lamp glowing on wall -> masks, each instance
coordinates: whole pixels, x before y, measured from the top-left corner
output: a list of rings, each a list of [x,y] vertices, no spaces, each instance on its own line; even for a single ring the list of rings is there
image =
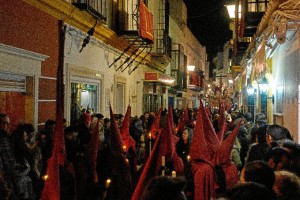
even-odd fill
[[[247,91],[248,95],[254,95],[255,91],[255,89],[251,83],[249,86],[248,84]]]
[[[264,76],[259,82],[258,80],[259,91],[260,89],[260,94],[266,94],[268,90],[269,86],[269,83],[266,77]]]
[[[193,72],[195,69],[195,65],[189,65],[188,64],[187,69],[189,72]]]
[[[225,5],[227,9],[230,19],[234,19],[235,17],[235,7],[237,7],[233,4],[229,5]],[[238,8],[238,18],[241,19],[241,5],[239,5]]]

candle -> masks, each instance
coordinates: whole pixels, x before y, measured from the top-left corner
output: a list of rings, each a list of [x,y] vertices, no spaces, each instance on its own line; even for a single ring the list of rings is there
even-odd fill
[[[187,156],[187,161],[190,162],[190,155]]]
[[[109,186],[111,182],[111,180],[109,179],[107,179],[105,185],[106,190]]]
[[[122,147],[124,152],[126,152],[126,146],[125,145]]]
[[[176,171],[172,171],[172,176],[170,177],[176,177]]]
[[[42,179],[45,181],[49,178],[47,174],[43,176],[42,175]]]
[[[150,156],[152,146],[151,141],[151,133],[149,133],[149,154]]]
[[[165,167],[165,156],[163,156],[161,157],[162,161],[162,166]]]
[[[165,156],[162,156],[161,159],[162,164],[160,165],[162,166],[161,169],[162,169],[161,174],[163,176],[165,176]]]

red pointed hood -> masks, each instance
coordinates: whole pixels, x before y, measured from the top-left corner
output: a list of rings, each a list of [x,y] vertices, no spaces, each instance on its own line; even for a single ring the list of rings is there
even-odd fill
[[[223,140],[223,138],[226,128],[226,122],[225,109],[224,104],[221,104],[220,106],[219,113],[219,117],[218,121],[219,131],[217,135],[220,142],[224,141]]]
[[[211,111],[209,106],[204,108],[206,109],[205,110],[207,114],[209,117],[210,119],[211,117]]]
[[[160,125],[161,117],[162,109],[163,109],[161,106],[157,114],[156,115],[150,130],[151,136],[154,140],[155,140],[157,136],[155,135],[158,135],[161,131]],[[157,134],[152,134],[154,133],[159,133]]]
[[[196,122],[194,130],[194,134],[190,149],[190,154],[192,162],[193,161],[202,160],[210,163],[212,158],[212,152],[209,148],[208,150],[208,145],[205,139],[204,134],[203,124],[202,117],[202,113],[201,109],[203,109],[203,107],[199,107],[198,113],[197,115]]]
[[[218,164],[223,164],[229,161],[230,161],[230,155],[239,130],[241,124],[241,120],[235,127],[234,129],[229,135],[221,144],[215,156],[215,163]]]
[[[94,126],[92,134],[91,139],[88,146],[90,147],[88,150],[88,160],[91,167],[93,178],[94,183],[98,183],[98,175],[96,169],[97,164],[96,162],[98,153],[99,141],[99,120],[98,120],[95,127]]]
[[[122,149],[124,145],[121,137],[120,131],[118,127],[117,123],[115,119],[114,114],[111,107],[110,105],[110,111],[111,127],[111,136],[114,141],[115,142],[111,144],[116,146],[112,148],[116,148],[115,150],[119,151],[120,152],[124,151]]]
[[[167,123],[165,127],[162,131],[161,134],[161,142],[159,148],[159,157],[164,156],[165,156],[166,160],[169,160],[173,162],[173,165],[177,174],[183,174],[183,171],[184,167],[182,159],[177,155],[176,149],[176,145],[179,140],[179,138],[173,134],[173,130],[171,129],[172,127],[170,118],[166,120]],[[162,165],[160,160],[158,163],[157,170]],[[173,117],[170,115],[168,115],[168,117]]]
[[[152,150],[145,164],[144,168],[136,186],[132,196],[131,199],[132,200],[140,200],[146,185],[147,185],[151,178],[157,176],[158,174],[158,168],[157,170],[158,163],[162,163],[161,162],[161,157],[159,157],[159,153],[160,151],[159,147],[161,142],[161,134],[159,134],[156,140]]]
[[[216,134],[211,120],[207,114],[207,112],[206,112],[203,104],[201,100],[200,102],[200,106],[202,115],[203,124],[204,136],[206,140],[207,144],[212,146],[214,153],[217,149],[219,144],[219,140]]]
[[[186,106],[186,109],[184,111],[183,116],[180,121],[177,127],[177,131],[180,132],[178,131],[183,131],[185,126],[188,122],[189,121],[188,110],[188,106]]]
[[[131,111],[131,107],[132,106],[128,105],[126,113],[124,117],[124,122],[123,120],[122,126],[120,132],[123,143],[126,147],[125,151],[128,152],[128,150],[131,146],[135,152],[136,150],[135,146],[135,142],[134,140],[130,135],[129,131],[130,123]]]
[[[175,127],[174,123],[173,112],[172,106],[169,106],[169,109],[167,115],[168,115],[167,118],[167,120],[168,118],[171,124],[171,129],[175,135],[175,132],[173,131]]]
[[[60,190],[59,169],[59,165],[64,165],[65,161],[66,153],[65,155],[64,130],[62,113],[60,109],[59,108],[57,114],[56,119],[56,121],[53,140],[52,155],[48,160],[47,163],[47,169],[46,173],[48,177],[48,178],[45,182],[45,183],[40,199],[42,200],[46,200],[50,198],[54,200],[59,200],[60,196]]]

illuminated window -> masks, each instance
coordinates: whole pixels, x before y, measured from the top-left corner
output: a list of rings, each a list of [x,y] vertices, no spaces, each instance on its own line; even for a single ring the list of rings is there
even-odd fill
[[[267,7],[267,5],[269,1],[267,0],[248,0],[248,12],[265,12]]]
[[[73,122],[79,118],[83,110],[93,112],[97,112],[99,98],[98,100],[98,85],[96,84],[90,84],[84,83],[72,82],[71,85],[71,103],[72,101],[71,108],[71,122]]]

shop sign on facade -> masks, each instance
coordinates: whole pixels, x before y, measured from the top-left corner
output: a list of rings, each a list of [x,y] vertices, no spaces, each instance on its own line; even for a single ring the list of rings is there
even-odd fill
[[[232,66],[232,72],[234,72],[238,73],[242,72],[242,67],[239,65],[236,65]]]
[[[145,77],[144,81],[151,82],[158,82],[164,84],[164,85],[173,86],[175,85],[175,79],[167,75],[161,73],[155,72],[145,72]]]

